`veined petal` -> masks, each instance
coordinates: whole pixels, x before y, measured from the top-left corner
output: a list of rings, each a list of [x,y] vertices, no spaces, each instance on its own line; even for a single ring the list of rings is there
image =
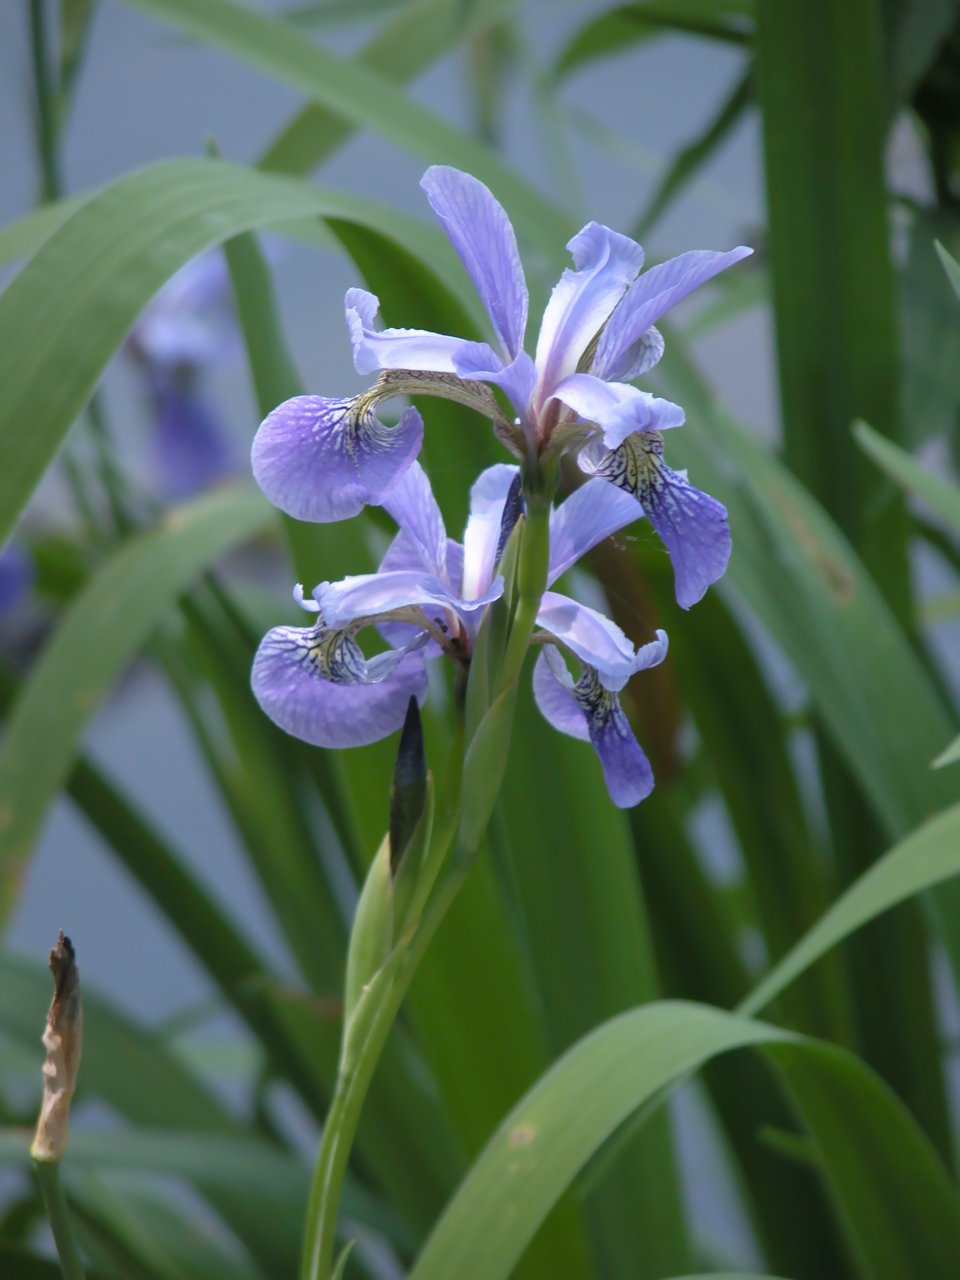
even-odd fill
[[[433,609],[464,616],[484,607],[500,596],[503,590],[503,578],[496,578],[481,595],[465,598],[458,595],[439,579],[421,571],[403,570],[350,576],[338,582],[321,584],[313,591],[329,626],[341,627],[361,618],[368,618],[419,605],[429,616]]]
[[[566,269],[554,289],[544,313],[536,351],[536,365],[539,372],[539,399],[546,400],[563,378],[575,372],[584,353],[603,326],[642,267],[643,251],[636,242],[592,221],[584,227],[567,245],[574,258],[574,270]]]
[[[708,588],[724,574],[732,550],[726,510],[722,503],[694,487],[685,476],[664,464],[662,438],[654,432],[629,435],[618,449],[605,453],[594,463],[589,452],[581,453],[579,460],[581,468],[605,479],[636,497],[668,550],[674,567],[676,600],[684,608],[689,608],[700,600]]]
[[[548,647],[539,657],[534,672],[534,695],[541,713],[558,730],[576,738],[589,740],[597,753],[609,793],[615,805],[622,808],[631,808],[649,795],[654,785],[652,769],[621,708],[616,694],[604,688],[593,671],[586,667],[575,685],[559,656]]]
[[[483,471],[471,488],[470,512],[464,536],[464,565],[461,591],[469,599],[486,591],[493,577],[504,506],[511,487],[518,473],[518,467],[506,464],[496,464]]]
[[[625,383],[605,381],[591,374],[579,373],[566,378],[556,389],[554,394],[585,420],[594,422],[602,428],[604,441],[608,449],[615,449],[633,432],[660,431],[681,425],[686,417],[680,406]]]
[[[315,396],[297,396],[276,408],[261,425],[253,442],[252,463],[255,479],[272,503],[295,518],[319,522],[338,521],[358,514],[364,505],[381,503],[393,485],[415,459],[422,445],[423,423],[419,413],[412,407],[404,411],[397,426],[389,429],[375,416],[376,394],[366,393],[351,399],[331,399]]]
[[[632,283],[601,334],[590,371],[601,378],[622,380],[631,375],[627,371],[636,361],[635,345],[650,327],[670,309],[696,288],[731,265],[752,254],[752,249],[740,246],[728,252],[690,251],[661,264],[642,274]]]
[[[554,636],[583,663],[602,673],[604,684],[611,689],[618,690],[624,686],[634,671],[635,651],[631,641],[617,624],[600,613],[562,594],[548,591],[544,594],[536,623]]]
[[[474,177],[449,166],[431,166],[424,175],[420,185],[468,273],[486,309],[508,360],[515,358],[522,349],[527,321],[528,293],[514,231],[505,211],[486,186]]]
[[[285,731],[312,744],[325,747],[363,746],[381,739],[402,726],[411,695],[422,703],[428,686],[422,653],[391,650],[367,662],[355,641],[344,633],[332,632],[323,623],[311,628],[281,627],[272,629],[261,642],[253,663],[252,686],[255,697],[268,716]]]
[[[586,482],[557,507],[550,518],[550,557],[548,575],[548,586],[588,552],[607,537],[643,516],[643,508],[632,496],[623,490],[614,488],[602,479],[594,479]]]
[[[392,328],[377,330],[372,327],[379,308],[379,301],[373,293],[357,288],[347,290],[345,301],[346,320],[352,343],[355,367],[359,373],[366,374],[380,370],[403,369],[430,372],[455,373],[454,357],[459,348],[465,345],[465,339],[420,330]]]
[[[448,541],[442,515],[433,493],[428,477],[418,462],[413,462],[392,487],[382,504],[417,550],[422,568],[442,581],[447,582],[446,554]]]

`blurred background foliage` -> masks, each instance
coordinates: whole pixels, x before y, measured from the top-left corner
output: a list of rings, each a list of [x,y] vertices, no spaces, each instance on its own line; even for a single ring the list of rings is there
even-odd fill
[[[25,883],[44,933],[0,952],[0,1273],[11,1280],[54,1275],[27,1153],[39,1092],[39,1039],[49,987],[41,958],[68,910],[70,842],[56,844],[33,875],[30,863],[56,797],[63,795],[206,976],[203,999],[172,997],[162,1018],[122,978],[154,965],[107,896],[95,939],[119,976],[109,997],[86,981],[86,1049],[66,1173],[70,1202],[92,1275],[143,1279],[294,1276],[309,1174],[336,1067],[345,946],[358,885],[385,829],[393,744],[329,755],[283,736],[249,696],[250,657],[265,627],[293,616],[286,588],[373,567],[387,528],[376,509],[340,527],[281,520],[244,476],[243,450],[215,444],[219,360],[251,393],[235,443],[303,382],[274,282],[288,254],[324,255],[324,300],[360,278],[381,297],[386,322],[482,337],[469,285],[436,229],[396,204],[389,162],[357,191],[337,177],[336,154],[360,132],[421,163],[450,162],[487,181],[512,215],[540,299],[564,263],[564,242],[606,188],[626,193],[650,262],[683,247],[670,223],[698,183],[709,212],[709,174],[744,127],[757,129],[767,219],[739,230],[759,251],[672,327],[655,386],[687,409],[681,463],[729,508],[735,551],[726,579],[689,615],[677,611],[664,552],[645,532],[598,549],[581,577],[635,640],[664,625],[672,651],[627,705],[658,774],[654,797],[627,814],[611,808],[590,752],[549,732],[528,699],[521,707],[504,789],[482,858],[428,953],[374,1082],[351,1167],[341,1222],[349,1276],[641,1280],[738,1270],[809,1280],[948,1280],[960,1256],[956,1166],[960,944],[958,757],[960,706],[960,234],[960,7],[955,0],[666,0],[616,5],[480,0],[334,0],[248,9],[230,0],[125,0],[169,48],[207,46],[249,75],[275,78],[297,104],[253,165],[221,160],[198,120],[193,156],[152,163],[94,190],[67,188],[71,116],[89,56],[123,11],[117,2],[31,0],[17,27],[30,86],[37,206],[0,228],[0,522],[13,539],[0,567],[3,741],[0,751],[0,918],[16,927]],[[88,727],[102,705],[133,698],[145,671],[162,685],[244,866],[172,834],[162,752],[145,803],[88,749]],[[731,75],[702,120],[654,169],[637,164],[670,128],[670,96],[654,118],[608,120],[578,88],[599,70],[639,75],[668,47],[681,101],[705,47],[726,50]],[[233,349],[197,368],[150,354],[149,301],[190,258],[225,244],[221,299],[240,322]],[[450,528],[461,526],[469,481],[500,447],[457,407],[427,403],[425,460]],[[740,347],[739,378],[779,387],[780,419],[745,425],[703,370],[703,354],[726,334]],[[110,384],[124,361],[156,431],[152,464],[134,460]],[[455,65],[457,108],[440,110],[410,87],[442,62]],[[190,405],[185,489],[171,473],[170,396]],[[541,164],[531,176],[514,146],[517,85],[536,127]],[[440,698],[426,715],[428,761],[442,771],[451,725]],[[251,930],[230,882],[248,883],[264,925]],[[745,322],[773,317],[774,355]],[[326,376],[346,367],[341,337]]]

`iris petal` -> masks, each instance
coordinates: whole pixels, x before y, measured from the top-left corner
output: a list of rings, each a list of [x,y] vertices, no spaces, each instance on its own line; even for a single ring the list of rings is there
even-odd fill
[[[252,689],[262,709],[281,729],[314,745],[332,748],[362,746],[379,740],[402,726],[411,695],[423,702],[428,684],[421,652],[388,651],[367,664],[356,642],[321,625],[311,628],[277,627],[266,634],[257,651],[252,672]]]
[[[534,695],[541,713],[558,730],[576,738],[590,741],[599,759],[608,791],[615,805],[622,808],[633,807],[650,794],[654,784],[652,769],[623,712],[616,694],[604,688],[594,672],[586,667],[575,685],[558,655],[548,648],[539,657],[534,672]]]
[[[263,422],[253,442],[252,461],[254,477],[270,501],[291,516],[308,521],[331,522],[354,516],[367,504],[378,505],[421,450],[424,424],[416,408],[405,409],[396,428],[387,428],[376,416],[373,392],[350,399],[331,399],[315,396],[298,396],[277,407]]]
[[[507,364],[501,364],[490,347],[484,349],[483,344],[465,344],[457,354],[456,371],[459,376],[465,379],[490,383],[499,386],[509,398],[517,414],[522,418],[527,415],[537,378],[537,369],[531,357],[525,352],[520,352],[514,360]]]
[[[688,609],[702,598],[706,590],[725,573],[731,551],[731,541],[726,510],[722,503],[698,489],[682,474],[664,464],[662,438],[655,432],[639,432],[629,436],[618,449],[604,453],[595,462],[590,451],[582,452],[579,459],[581,467],[627,491],[637,498],[670,554],[674,569],[676,598],[681,607]]]
[[[509,491],[519,471],[517,467],[505,464],[497,464],[484,470],[471,488],[470,511],[464,537],[464,561],[462,585],[462,593],[468,597],[484,592],[490,584],[493,574],[500,535],[503,511]]]
[[[338,582],[320,584],[314,591],[324,617],[331,626],[344,626],[360,618],[367,618],[403,609],[420,607],[429,614],[432,609],[450,610],[456,614],[469,614],[483,608],[501,595],[503,590],[503,578],[496,578],[483,593],[465,598],[452,591],[447,584],[426,572],[409,570],[349,576]]]
[[[428,477],[419,462],[413,462],[391,489],[383,505],[416,549],[422,569],[447,582],[446,554],[448,541],[442,515],[433,493]]]
[[[574,682],[565,663],[554,647],[547,645],[541,652],[534,667],[533,678],[533,693],[540,712],[552,727],[565,734],[583,741],[590,741],[589,729],[587,719],[573,692]]]
[[[522,349],[527,320],[528,294],[514,231],[505,211],[486,186],[474,177],[449,166],[431,166],[422,177],[421,186],[482,300],[508,359],[512,361]]]
[[[600,337],[590,371],[602,378],[622,380],[639,374],[626,371],[637,361],[635,345],[652,325],[692,291],[728,267],[752,254],[751,248],[740,246],[728,252],[691,251],[660,264],[637,277],[610,318]]]
[[[551,394],[559,381],[576,370],[582,357],[642,267],[643,251],[636,242],[597,223],[591,221],[567,245],[574,258],[574,270],[566,269],[553,291],[544,313],[536,351],[540,398],[544,400]]]
[[[588,481],[567,498],[551,515],[550,528],[550,555],[548,577],[548,586],[605,538],[643,516],[643,508],[631,495],[621,489],[612,489],[604,480],[597,479]]]
[[[432,372],[455,373],[454,357],[459,348],[465,345],[464,339],[416,329],[373,329],[373,323],[380,305],[376,296],[362,289],[352,288],[347,291],[345,302],[346,320],[352,343],[355,367],[358,373],[366,374],[380,370],[403,369]]]
[[[600,613],[562,594],[547,591],[544,595],[537,619],[538,625],[551,633],[584,664],[601,672],[608,687],[617,691],[626,684],[634,669],[634,645],[618,625]]]
[[[221,423],[192,383],[165,372],[153,377],[151,391],[154,413],[152,449],[164,496],[176,502],[199,493],[235,471],[233,454]]]
[[[607,382],[593,375],[578,372],[567,378],[556,388],[555,395],[585,420],[595,422],[603,431],[604,442],[608,449],[615,449],[634,431],[661,431],[681,425],[686,417],[680,406],[625,383]]]

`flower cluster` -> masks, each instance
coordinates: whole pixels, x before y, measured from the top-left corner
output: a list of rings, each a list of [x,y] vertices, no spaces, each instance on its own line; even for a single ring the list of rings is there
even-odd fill
[[[654,323],[692,290],[751,251],[690,252],[642,273],[643,252],[635,242],[596,223],[587,224],[569,243],[575,267],[564,272],[545,309],[534,357],[524,350],[529,298],[514,233],[505,212],[482,182],[449,167],[428,169],[421,185],[485,305],[498,346],[420,330],[374,328],[378,299],[362,289],[347,291],[346,316],[358,372],[379,374],[373,386],[354,398],[296,397],[272,411],[253,443],[253,472],[270,501],[294,517],[316,521],[348,519],[368,504],[382,505],[400,529],[377,572],[317,586],[308,600],[299,586],[295,598],[316,617],[312,627],[277,627],[264,638],[254,663],[253,690],[266,712],[286,730],[319,746],[350,746],[376,741],[401,725],[410,697],[425,697],[427,658],[443,652],[466,665],[485,609],[504,592],[497,563],[523,508],[522,480],[569,453],[590,478],[550,513],[548,576],[532,640],[542,647],[534,672],[534,693],[543,716],[558,730],[593,743],[614,803],[633,806],[653,788],[652,773],[619,705],[618,694],[633,673],[664,660],[666,634],[636,650],[621,630],[602,614],[548,588],[600,540],[646,515],[672,556],[677,602],[689,609],[722,574],[730,555],[726,509],[664,461],[664,431],[683,424],[683,409],[630,384],[653,368],[664,348]],[[380,402],[407,393],[453,399],[483,414],[523,467],[502,464],[487,469],[474,485],[463,544],[449,538],[427,477],[416,461],[423,438],[423,420],[412,406],[389,428],[377,416]],[[367,659],[356,636],[374,626],[391,647]],[[580,667],[575,680],[566,660]]]

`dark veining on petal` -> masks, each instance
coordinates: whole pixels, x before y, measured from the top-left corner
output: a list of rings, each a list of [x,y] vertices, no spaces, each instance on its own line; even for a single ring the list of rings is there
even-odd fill
[[[595,469],[594,474],[607,480],[635,496],[643,504],[647,503],[652,491],[664,488],[665,480],[661,471],[663,452],[663,436],[658,431],[632,433],[618,448],[607,453]]]
[[[313,628],[303,631],[289,640],[290,647],[294,650],[297,663],[311,674],[335,684],[346,685],[358,683],[368,683],[366,662],[362,650],[348,630],[329,629],[324,622],[318,622]]]
[[[619,702],[618,695],[608,690],[601,684],[597,671],[591,667],[583,666],[581,674],[572,691],[576,699],[586,716],[592,733],[600,733],[609,726],[609,722],[613,720],[616,729],[618,720]]]

